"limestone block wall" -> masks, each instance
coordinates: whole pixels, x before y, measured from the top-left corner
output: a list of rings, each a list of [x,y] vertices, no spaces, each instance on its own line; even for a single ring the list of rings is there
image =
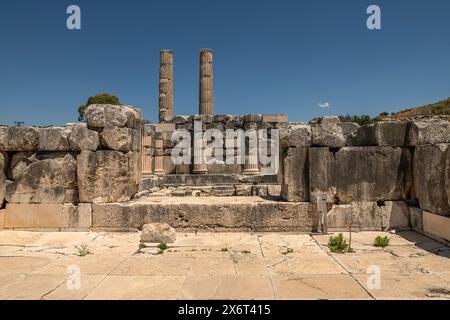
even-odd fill
[[[142,118],[142,111],[129,106],[94,105],[87,107],[85,115],[88,123],[67,124],[63,127],[0,127],[0,204],[2,209],[0,215],[0,227],[9,228],[37,229],[42,228],[67,229],[88,229],[91,225],[91,203],[123,202],[129,200],[139,189],[141,168],[140,157],[140,125]]]
[[[356,124],[341,123],[337,117],[324,117],[308,123],[291,123],[282,127],[281,135],[283,175],[282,194],[284,201],[308,201],[317,208],[318,200],[326,202],[328,222],[329,226],[340,229],[351,224],[357,228],[363,229],[368,226],[367,221],[379,221],[383,227],[390,228],[412,227],[427,233],[427,228],[436,227],[436,224],[446,225],[445,221],[450,220],[450,122],[434,119],[423,121],[388,121],[360,127]],[[427,225],[421,215],[433,217]],[[444,239],[450,241],[450,229],[447,228]]]

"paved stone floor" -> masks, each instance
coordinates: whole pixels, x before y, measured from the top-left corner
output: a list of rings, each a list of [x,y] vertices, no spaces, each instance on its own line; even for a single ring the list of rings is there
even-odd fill
[[[354,253],[340,254],[330,254],[327,245],[329,235],[224,233],[178,233],[178,239],[163,254],[155,255],[154,246],[139,249],[140,233],[61,233],[0,231],[0,299],[450,299],[450,248],[414,232],[403,232],[395,234],[376,232],[365,232],[353,233],[353,243]],[[369,289],[367,268],[376,265],[381,272],[380,289]],[[80,269],[80,289],[69,289],[67,279],[70,265]],[[386,249],[375,248],[372,244],[376,235],[387,235],[391,237],[391,245]],[[92,253],[82,257],[78,256],[81,243]]]

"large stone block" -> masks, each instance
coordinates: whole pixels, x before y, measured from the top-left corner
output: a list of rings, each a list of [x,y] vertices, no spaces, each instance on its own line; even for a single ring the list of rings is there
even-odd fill
[[[325,194],[328,203],[333,203],[335,198],[336,190],[335,161],[333,153],[326,147],[315,147],[309,149],[309,178],[310,198],[310,202],[316,203],[318,196]]]
[[[399,200],[407,199],[410,193],[412,183],[411,164],[411,154],[408,148],[378,147],[345,147],[336,153],[336,188],[338,199],[342,202],[360,201]]]
[[[331,209],[327,214],[327,226],[330,231],[347,231],[351,228],[356,231],[361,230],[383,230],[387,228],[383,218],[385,211],[383,207],[379,207],[376,202],[353,202],[348,204],[333,205]]]
[[[312,142],[312,138],[311,129],[310,125],[306,124],[298,123],[300,124],[291,124],[284,126],[280,127],[280,142],[282,147],[284,148],[297,147],[301,147],[310,146]]]
[[[311,124],[312,140],[312,145],[317,146],[331,147],[338,148],[342,147],[346,145],[346,141],[341,128],[338,124],[340,120],[336,117],[323,117],[318,119],[317,119]]]
[[[7,193],[6,198],[9,203],[19,203],[24,204],[28,203],[43,204],[52,204],[76,202],[77,197],[76,161],[73,155],[66,153],[55,153],[49,154],[35,155],[27,159],[22,169],[14,176],[15,180],[7,186]]]
[[[0,170],[0,207],[2,206],[5,198],[6,192],[6,178],[3,171]]]
[[[4,214],[5,218],[5,228],[10,229],[14,228],[27,229],[51,229],[77,231],[87,231],[91,227],[92,221],[92,212],[90,204],[81,204],[77,206],[73,204],[7,204]]]
[[[441,215],[450,215],[450,144],[437,144],[435,145],[423,145],[416,147],[413,163],[414,183],[414,187],[416,195],[419,200],[420,207],[426,211]]]
[[[423,226],[425,234],[430,236],[439,240],[444,240],[450,242],[450,217],[445,217],[428,212],[424,211],[423,214]]]
[[[385,201],[385,213],[383,216],[383,226],[390,229],[404,230],[410,228],[410,211],[408,205],[403,201]]]
[[[9,156],[7,152],[1,151],[0,152],[0,171],[6,172],[7,167],[8,169],[9,161]]]
[[[139,129],[142,119],[142,111],[138,109],[131,106],[121,105],[96,104],[88,106],[85,111],[85,116],[89,128],[103,128],[107,126],[112,126],[125,127]]]
[[[12,180],[16,180],[24,171],[29,164],[36,160],[35,155],[35,153],[31,152],[17,152],[12,155],[10,163],[7,170],[6,171],[7,175],[6,175],[8,179]]]
[[[175,228],[184,228],[194,230],[219,230],[250,231],[283,231],[312,232],[316,215],[311,211],[309,203],[291,203],[271,201],[265,201],[260,198],[256,203],[254,198],[239,197],[226,201],[227,197],[220,201],[205,201],[194,197],[172,198],[180,201],[169,200],[164,201],[99,204],[93,204],[93,227],[103,229],[108,228],[128,230],[132,228],[140,228],[147,223],[166,223]]]
[[[38,150],[39,144],[39,132],[41,129],[33,127],[0,127],[0,150],[5,151],[34,151]]]
[[[103,129],[100,135],[100,139],[102,147],[110,150],[125,151],[139,151],[140,147],[140,131],[136,129],[124,128],[119,127],[115,126],[108,126]]]
[[[77,151],[94,151],[98,148],[99,144],[99,136],[97,132],[92,130],[89,130],[85,124],[77,124],[71,127],[71,133],[69,137],[69,141],[71,149]]]
[[[406,139],[408,127],[408,123],[404,121],[385,121],[381,122],[378,122],[374,124],[360,127],[354,136],[352,144],[355,146],[386,146],[397,147],[406,146]]]
[[[450,143],[450,122],[441,120],[430,120],[428,121],[418,121],[410,122],[409,125],[407,144],[409,146],[416,146],[428,144]]]
[[[98,151],[94,152],[84,151],[78,155],[77,162],[77,167],[80,202],[90,203],[91,202],[121,202],[128,201],[132,196],[138,192],[140,181],[140,155],[136,152],[123,153],[118,151]]]
[[[281,196],[285,200],[291,202],[298,202],[309,201],[309,186],[308,179],[309,174],[308,165],[308,147],[298,147],[296,148],[289,148],[283,155],[283,179]]]
[[[68,138],[70,134],[70,127],[50,127],[48,128],[41,128],[39,131],[39,151],[49,151],[58,152],[69,151],[70,147]]]
[[[353,137],[356,133],[360,127],[357,123],[347,122],[340,122],[336,124],[342,129],[342,132],[346,141],[346,145],[349,146],[351,146],[352,145]]]

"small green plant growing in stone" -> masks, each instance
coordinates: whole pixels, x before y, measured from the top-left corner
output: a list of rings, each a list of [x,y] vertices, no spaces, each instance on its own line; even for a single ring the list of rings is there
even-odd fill
[[[137,252],[138,253],[142,253],[142,249],[148,248],[147,247],[147,245],[143,242],[141,241],[139,244],[139,246]]]
[[[382,237],[381,236],[377,236],[374,241],[374,245],[375,247],[379,247],[384,248],[388,246],[390,241],[390,238],[386,236]]]
[[[165,250],[167,250],[169,248],[167,244],[164,242],[160,242],[157,247],[159,250],[157,254],[163,254]]]
[[[344,253],[347,251],[348,247],[347,241],[344,238],[343,234],[341,233],[340,232],[338,236],[331,236],[329,241],[328,246],[331,252],[334,253]]]
[[[75,247],[77,250],[77,255],[81,257],[83,257],[87,255],[91,254],[91,252],[86,244],[82,243],[81,245]]]

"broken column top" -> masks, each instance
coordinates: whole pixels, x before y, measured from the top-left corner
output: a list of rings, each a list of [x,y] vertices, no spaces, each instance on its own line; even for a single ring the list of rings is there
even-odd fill
[[[200,49],[200,52],[212,52],[214,51],[210,48],[204,48]]]

